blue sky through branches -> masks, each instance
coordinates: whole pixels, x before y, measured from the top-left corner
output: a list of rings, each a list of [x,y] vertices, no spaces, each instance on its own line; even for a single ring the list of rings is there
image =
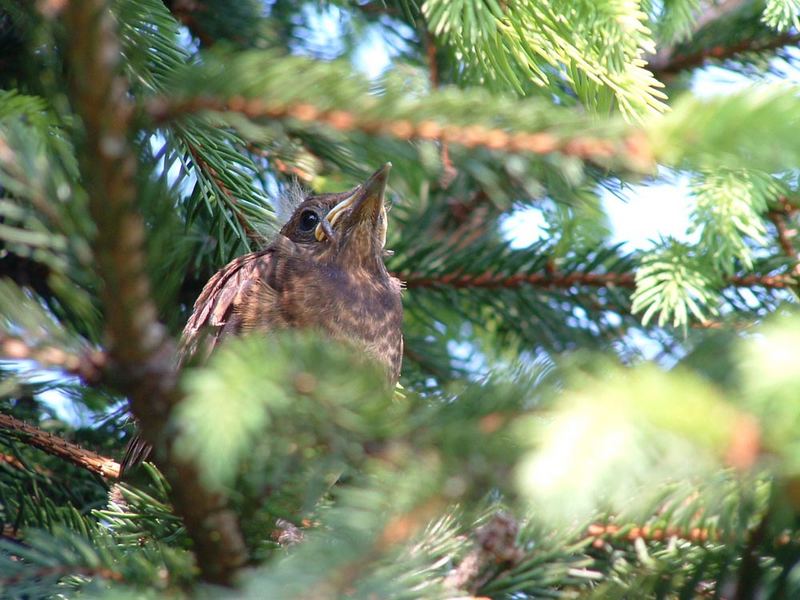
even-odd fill
[[[624,244],[627,250],[646,248],[663,237],[686,238],[692,202],[686,177],[662,172],[658,182],[638,185],[627,185],[614,193],[602,190],[603,204],[609,219],[612,240]],[[344,31],[349,26],[348,13],[335,6],[324,7],[307,5],[305,9],[305,24],[294,52],[331,60],[346,52]],[[392,65],[393,57],[403,51],[404,39],[410,39],[415,33],[405,27],[397,28],[395,22],[372,23],[359,31],[359,42],[351,54],[354,67],[372,79],[377,79]],[[547,234],[542,209],[527,207],[513,212],[503,221],[504,232],[515,247],[524,247]],[[690,90],[700,96],[727,94],[753,85],[753,79],[714,66],[697,71]],[[59,389],[39,394],[60,418],[73,423],[87,424],[77,405]],[[775,60],[768,78],[773,81],[800,83],[800,71],[782,60]],[[661,347],[657,342],[633,329],[631,333],[644,358],[655,358]],[[484,362],[472,346],[462,344],[461,349],[451,348],[456,358],[462,358],[479,373]],[[42,381],[54,381],[60,376],[51,371],[42,371]],[[153,152],[157,152],[163,140],[153,138]],[[169,174],[177,176],[180,168],[173,164]],[[800,51],[791,49],[792,59],[800,59]],[[33,366],[21,361],[17,367],[22,370]],[[187,33],[186,43],[191,44],[191,38]],[[190,185],[190,175],[183,184]],[[271,196],[275,190],[268,190]]]

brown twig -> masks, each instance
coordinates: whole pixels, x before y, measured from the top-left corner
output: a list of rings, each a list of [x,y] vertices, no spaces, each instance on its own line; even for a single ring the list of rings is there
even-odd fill
[[[777,206],[775,210],[778,210],[782,213],[787,216],[791,216],[796,214],[800,212],[800,208],[791,203],[788,197],[784,196],[780,196],[777,200]]]
[[[776,228],[779,244],[788,258],[797,259],[797,254],[790,240],[790,238],[787,225],[784,219],[783,213],[776,211],[769,211],[768,216]]]
[[[133,129],[134,108],[127,83],[119,74],[121,55],[114,20],[106,0],[85,0],[69,3],[65,12],[68,35],[67,57],[70,76],[70,99],[83,127],[84,139],[80,154],[81,175],[89,197],[89,209],[98,231],[93,247],[98,273],[103,283],[102,292],[109,357],[118,388],[129,396],[132,410],[139,421],[144,438],[155,445],[157,460],[171,485],[173,502],[189,533],[202,578],[213,583],[230,585],[235,573],[246,561],[246,549],[236,518],[227,507],[225,497],[204,489],[194,463],[174,453],[171,441],[175,437],[164,434],[172,408],[181,400],[177,382],[175,345],[158,319],[145,268],[145,225],[137,210],[136,157],[128,141]]]
[[[453,143],[470,148],[481,147],[513,153],[548,154],[558,153],[605,164],[614,159],[623,159],[630,169],[643,172],[652,172],[654,161],[647,139],[639,132],[633,132],[620,141],[580,135],[565,140],[547,131],[510,133],[505,130],[475,125],[466,126],[442,125],[434,121],[382,120],[343,110],[324,110],[307,103],[290,104],[268,103],[260,99],[235,96],[230,98],[199,97],[176,102],[166,98],[156,98],[147,103],[146,110],[156,122],[164,122],[181,116],[206,110],[239,112],[249,118],[294,119],[299,121],[320,123],[341,131],[356,130],[375,135],[385,135],[404,140],[418,139]]]
[[[87,351],[82,354],[72,354],[54,346],[38,346],[30,345],[20,338],[0,333],[0,359],[23,360],[33,360],[46,367],[57,367],[69,374],[78,376],[86,383],[91,385],[98,383],[102,380],[107,361],[105,353],[98,351]]]
[[[768,217],[775,227],[779,245],[786,256],[796,264],[792,271],[795,274],[800,274],[800,263],[798,260],[798,253],[791,240],[796,235],[796,231],[789,229],[785,219],[786,215],[791,213],[784,210],[772,210],[768,212]]]
[[[504,275],[487,272],[480,274],[466,274],[456,273],[430,277],[422,276],[412,273],[400,273],[393,274],[404,281],[408,289],[432,287],[476,288],[497,289],[503,288],[512,289],[527,285],[551,288],[568,288],[577,286],[598,287],[618,287],[633,288],[635,284],[635,274],[630,272],[622,273],[586,273],[580,272],[566,273],[552,272],[508,275]],[[733,276],[728,279],[728,284],[735,287],[763,287],[773,289],[784,289],[795,285],[795,278],[788,275],[754,275]]]
[[[768,40],[754,39],[746,39],[727,46],[717,45],[686,54],[673,54],[659,58],[655,57],[649,64],[650,70],[659,78],[674,75],[682,71],[702,66],[709,60],[716,60],[721,61],[732,58],[737,55],[748,52],[764,52],[795,44],[800,40],[800,34],[792,33],[782,33]]]
[[[487,272],[482,274],[445,274],[433,277],[418,276],[414,274],[395,273],[405,284],[408,289],[432,287],[479,288],[495,289],[500,288],[512,289],[521,287],[525,285],[559,288],[569,288],[575,286],[606,287],[614,286],[632,288],[635,284],[635,273],[582,273],[578,272],[567,274],[550,273],[546,272],[542,273],[507,275],[500,275]]]
[[[107,478],[115,479],[119,477],[120,465],[112,459],[100,455],[38,428],[23,422],[9,415],[0,413],[0,429],[11,431],[22,439],[26,444],[37,448],[47,453],[65,460],[77,466]]]
[[[753,274],[742,276],[732,276],[728,278],[727,282],[729,286],[736,287],[762,287],[772,289],[787,289],[797,285],[797,280],[794,276],[788,275],[759,275]]]

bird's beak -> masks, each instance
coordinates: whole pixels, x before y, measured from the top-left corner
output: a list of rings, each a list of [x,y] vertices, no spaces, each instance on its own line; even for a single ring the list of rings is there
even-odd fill
[[[329,211],[325,218],[325,220],[332,230],[348,231],[361,224],[380,227],[378,233],[382,248],[385,243],[386,237],[386,218],[384,200],[385,191],[392,163],[386,163],[374,173],[370,177],[366,182],[356,188],[348,197],[341,201]],[[322,241],[328,235],[325,230],[329,228],[320,222],[315,229],[316,240]]]

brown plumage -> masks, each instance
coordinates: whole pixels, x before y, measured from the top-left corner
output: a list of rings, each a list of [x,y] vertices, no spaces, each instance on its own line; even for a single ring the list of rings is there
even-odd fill
[[[386,367],[388,381],[393,385],[399,377],[402,358],[402,311],[400,282],[389,274],[383,262],[386,222],[384,192],[390,166],[386,164],[361,185],[349,192],[311,196],[300,203],[273,243],[265,249],[236,258],[214,275],[205,286],[184,329],[181,342],[181,361],[191,357],[204,360],[224,337],[250,332],[267,332],[280,328],[315,329],[332,338],[353,344]],[[150,451],[148,445],[136,437],[129,445],[122,463],[123,471],[144,459]]]

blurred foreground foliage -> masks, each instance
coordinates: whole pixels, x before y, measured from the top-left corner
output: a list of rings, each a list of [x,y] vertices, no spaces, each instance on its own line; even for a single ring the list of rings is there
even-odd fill
[[[306,335],[278,336],[270,341],[249,337],[227,343],[205,368],[187,371],[184,382],[188,395],[172,423],[181,451],[198,461],[202,480],[229,493],[239,514],[252,556],[262,564],[241,571],[238,590],[196,589],[191,595],[304,598],[312,589],[322,597],[458,597],[467,591],[475,595],[658,595],[662,589],[690,595],[751,585],[762,594],[792,596],[800,591],[792,574],[800,554],[797,432],[800,409],[795,393],[800,377],[787,358],[800,341],[800,318],[786,317],[773,320],[747,339],[714,340],[716,352],[691,357],[669,373],[645,364],[631,368],[597,355],[579,354],[559,364],[518,369],[513,380],[500,364],[491,376],[438,393],[380,393],[381,374],[355,361],[350,351]],[[3,464],[3,512],[25,535],[21,540],[10,534],[2,541],[4,595],[43,597],[54,594],[120,597],[145,591],[175,594],[193,578],[189,539],[170,508],[167,481],[150,465],[132,483],[112,484],[104,500],[102,481],[74,473],[84,486],[33,500],[25,490],[55,487],[63,475],[48,470],[55,465],[5,437],[11,452]],[[761,557],[755,566],[743,559],[749,552]],[[64,502],[82,506],[83,512],[58,507]],[[220,393],[229,395],[230,402],[216,403]],[[289,546],[285,536],[299,536]]]
[[[11,598],[623,598],[800,598],[800,399],[797,232],[800,227],[798,86],[766,81],[797,67],[797,0],[620,2],[616,0],[309,2],[98,0],[68,3],[0,1],[0,596]],[[172,344],[204,283],[229,260],[267,244],[281,224],[276,199],[297,181],[313,191],[342,191],[388,160],[392,160],[387,267],[406,283],[402,386],[386,391],[382,376],[353,352],[304,332],[229,340],[203,366],[192,365],[175,376]],[[118,458],[132,432],[127,399],[149,422],[165,461],[161,471],[149,463],[119,482],[42,452],[10,417],[37,425],[48,445],[63,439]],[[608,212],[612,203],[665,185],[688,198],[686,230],[645,244],[613,235]],[[241,535],[246,561],[226,568],[227,586],[209,584],[208,546]],[[732,94],[702,94],[711,64],[750,85]],[[234,517],[225,531],[203,531],[204,521],[229,508]]]

